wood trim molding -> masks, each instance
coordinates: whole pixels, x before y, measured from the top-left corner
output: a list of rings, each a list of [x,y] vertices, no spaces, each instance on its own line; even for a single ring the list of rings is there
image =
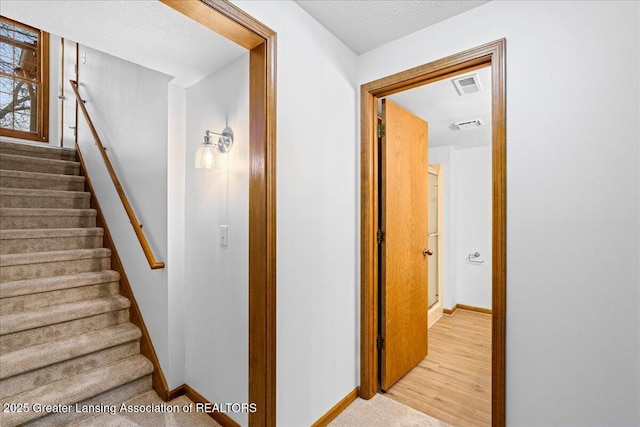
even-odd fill
[[[183,384],[171,390],[168,390],[166,394],[166,399],[163,399],[167,402],[168,402],[178,397],[182,396],[186,394],[185,391],[186,384]]]
[[[492,309],[488,309],[486,308],[468,305],[462,304],[457,304],[457,309],[470,311],[485,314],[491,314],[493,313]]]
[[[76,142],[76,151],[78,159],[80,163],[82,176],[85,176],[85,191],[90,192],[90,207],[96,210],[96,226],[104,229],[104,241],[103,246],[111,250],[111,269],[118,272],[120,275],[119,290],[121,295],[129,299],[130,303],[129,314],[131,324],[132,323],[140,329],[142,335],[140,341],[140,353],[150,360],[154,368],[152,375],[152,387],[160,397],[166,401],[168,393],[168,386],[150,337],[126,274],[124,267],[121,261],[106,221],[98,201],[81,153],[78,145]]]
[[[378,203],[378,149],[374,139],[378,98],[449,77],[459,73],[491,64],[492,74],[492,177],[493,181],[492,300],[492,426],[499,427],[505,426],[505,413],[506,385],[505,381],[506,317],[506,79],[506,39],[496,41],[365,84],[361,86],[361,346],[361,374],[359,396],[368,399],[378,392],[378,367],[376,346],[378,307],[378,258],[375,231],[378,227],[377,219]]]
[[[450,309],[444,308],[443,311],[444,314],[448,315],[452,315],[456,312],[458,308],[458,304],[456,304]]]
[[[454,315],[457,309],[470,311],[485,314],[491,314],[493,313],[492,309],[485,308],[462,304],[456,304],[450,309],[443,309],[444,314],[450,315]]]
[[[224,427],[240,427],[240,425],[231,418],[225,413],[216,411],[212,412],[206,412],[211,418]],[[184,385],[180,386],[181,390],[185,396],[195,403],[205,403],[209,404],[211,403],[198,392],[185,383]]]
[[[249,248],[249,401],[257,405],[257,412],[249,414],[249,425],[253,427],[276,426],[276,176],[276,33],[228,1],[222,0],[159,0],[163,3],[249,50],[250,54],[249,110],[250,121]]]
[[[252,29],[242,25],[238,25],[236,18],[241,21],[244,17],[239,13],[240,9],[236,8],[231,8],[232,5],[214,1],[159,0],[163,3],[181,13],[230,40],[249,50],[263,43],[264,39]],[[211,9],[215,9],[218,13],[211,13]],[[238,16],[234,15],[238,12]],[[234,13],[229,12],[233,10]]]
[[[313,424],[311,427],[322,427],[326,426],[345,410],[348,406],[356,400],[358,396],[358,388],[355,388],[342,399]]]

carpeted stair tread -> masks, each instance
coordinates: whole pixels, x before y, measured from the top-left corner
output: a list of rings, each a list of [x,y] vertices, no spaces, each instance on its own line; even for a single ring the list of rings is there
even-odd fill
[[[143,355],[136,355],[118,362],[51,383],[41,387],[4,399],[2,403],[8,402],[15,403],[19,402],[36,403],[43,405],[72,405],[76,403],[126,384],[150,374],[153,372],[153,365]],[[2,427],[13,427],[47,415],[42,412],[28,411],[30,412],[14,412],[2,414]]]
[[[16,395],[38,387],[69,377],[70,374],[77,375],[100,366],[105,366],[140,353],[140,345],[139,340],[130,341],[71,359],[64,360],[58,363],[0,380],[0,401],[6,397]]]
[[[50,217],[73,216],[96,216],[96,209],[68,209],[46,208],[0,208],[0,217],[7,216],[27,216],[38,217],[45,216]]]
[[[0,169],[13,170],[18,170],[32,172],[41,172],[57,174],[72,175],[78,175],[80,171],[80,163],[75,161],[52,159],[0,153]]]
[[[0,187],[0,207],[15,208],[58,208],[81,209],[89,208],[90,196],[89,192],[34,189],[26,189],[4,188]]]
[[[35,172],[30,172],[14,170],[8,170],[0,169],[0,187],[9,188],[46,189],[73,191],[81,191],[84,189],[85,177],[81,176]]]
[[[139,339],[141,335],[140,330],[130,323],[114,327],[38,345],[0,355],[0,379],[4,379],[70,359]]]
[[[72,320],[89,317],[104,313],[121,310],[130,307],[130,301],[126,298],[119,295],[114,297],[109,297],[52,306],[32,311],[11,313],[4,315],[0,313],[0,335],[10,334],[18,332],[67,322]]]
[[[110,270],[81,273],[70,275],[49,277],[8,282],[0,283],[0,299],[33,294],[94,285],[119,281],[120,275],[116,271]]]
[[[0,243],[1,245],[3,240],[24,239],[38,239],[54,237],[66,237],[73,236],[77,237],[94,236],[103,236],[105,231],[101,228],[94,227],[90,228],[63,228],[41,229],[20,229],[0,230]]]
[[[104,229],[93,227],[91,228],[84,228],[14,229],[0,230],[0,254],[8,254],[42,252],[50,251],[80,249],[86,249],[103,247]]]
[[[7,298],[0,298],[0,313],[5,314],[37,310],[43,308],[52,306],[115,296],[119,294],[119,281],[115,281],[108,283],[96,284],[45,292],[31,294]]]
[[[95,227],[96,223],[96,211],[93,209],[60,209],[38,208],[0,208],[0,229],[4,230],[9,229],[25,229],[48,228],[76,228]]]
[[[100,257],[107,257],[111,255],[111,251],[106,248],[93,248],[89,249],[80,249],[57,251],[38,252],[32,253],[10,254],[0,255],[0,267],[5,267],[17,265],[46,263],[50,262],[67,261]]]
[[[123,307],[122,309],[95,314],[87,317],[80,317],[59,323],[38,327],[4,335],[0,335],[0,348],[4,351],[12,351],[57,340],[65,337],[79,335],[129,322],[129,314],[128,307]]]
[[[88,272],[107,270],[111,268],[111,253],[109,249],[103,248],[94,248],[90,249],[75,249],[60,251],[8,254],[0,255],[0,282],[14,281],[73,274]]]
[[[0,141],[0,153],[5,154],[11,154],[34,157],[47,158],[63,160],[76,160],[76,153],[75,149],[37,145],[18,143],[13,143],[5,141]]]

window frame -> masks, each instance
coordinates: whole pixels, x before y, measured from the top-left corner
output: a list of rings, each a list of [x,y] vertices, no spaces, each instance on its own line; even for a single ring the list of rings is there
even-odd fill
[[[45,143],[49,143],[49,76],[50,46],[49,33],[13,20],[4,16],[0,16],[0,20],[21,28],[38,33],[38,40],[39,78],[37,82],[38,87],[37,110],[37,116],[38,120],[36,132],[24,131],[0,127],[0,136],[41,142]]]

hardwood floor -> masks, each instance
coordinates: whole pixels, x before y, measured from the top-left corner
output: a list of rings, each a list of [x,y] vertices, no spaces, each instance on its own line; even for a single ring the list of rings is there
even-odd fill
[[[423,361],[388,390],[386,396],[397,401],[454,426],[491,426],[491,315],[458,309],[453,316],[445,315],[429,329],[429,354]]]

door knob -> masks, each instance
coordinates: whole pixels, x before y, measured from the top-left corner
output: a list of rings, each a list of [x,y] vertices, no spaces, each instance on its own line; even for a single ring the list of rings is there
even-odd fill
[[[423,256],[426,257],[427,255],[431,256],[433,255],[433,251],[429,249],[423,249]]]

